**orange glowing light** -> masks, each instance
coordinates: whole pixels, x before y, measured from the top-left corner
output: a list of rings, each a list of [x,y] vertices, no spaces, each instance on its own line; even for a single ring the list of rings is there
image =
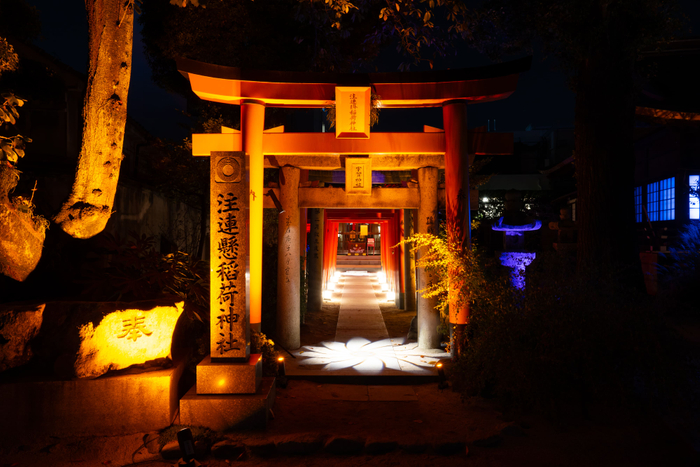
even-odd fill
[[[284,357],[281,356],[277,358],[278,362],[284,362]]]
[[[442,368],[443,364],[441,363],[437,363],[437,368]]]
[[[369,86],[359,87],[344,87],[339,86],[335,88],[336,102],[336,138],[353,138],[368,139],[370,134],[371,89]]]
[[[81,327],[80,332],[81,342],[75,365],[76,376],[83,378],[100,376],[110,370],[122,369],[132,365],[170,356],[173,333],[178,320],[183,311],[184,301],[170,306],[157,306],[150,310],[130,309],[118,310],[106,315],[95,328],[91,322]]]

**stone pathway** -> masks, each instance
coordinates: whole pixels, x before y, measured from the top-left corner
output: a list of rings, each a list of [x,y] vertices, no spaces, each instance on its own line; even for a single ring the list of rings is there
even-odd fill
[[[336,332],[335,342],[348,343],[352,338],[360,336],[373,342],[389,338],[387,330],[381,313],[375,293],[375,289],[381,290],[376,274],[360,274],[347,272],[341,276],[335,291],[341,294],[341,303]]]
[[[418,349],[416,341],[407,341],[403,338],[390,338],[377,301],[385,296],[377,279],[377,274],[364,271],[347,271],[338,278],[332,299],[340,301],[340,310],[334,342],[322,342],[315,345],[308,345],[292,352],[297,358],[287,360],[287,373],[291,376],[312,376],[316,377],[329,376],[424,376],[433,378],[438,375],[434,365],[442,358],[447,358],[448,354],[441,350]]]

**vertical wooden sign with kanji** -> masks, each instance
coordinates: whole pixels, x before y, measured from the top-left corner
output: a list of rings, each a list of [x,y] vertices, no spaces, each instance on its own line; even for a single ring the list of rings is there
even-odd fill
[[[250,337],[249,310],[246,304],[247,284],[247,268],[249,225],[249,194],[245,152],[211,152],[210,197],[210,340],[211,360],[246,361],[250,354]]]

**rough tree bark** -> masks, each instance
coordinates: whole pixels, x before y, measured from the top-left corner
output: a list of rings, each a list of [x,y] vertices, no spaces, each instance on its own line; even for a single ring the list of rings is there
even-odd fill
[[[624,47],[624,41],[615,42],[624,32],[615,32],[615,26],[611,24],[608,38],[592,46],[588,57],[581,65],[577,76],[575,126],[575,154],[576,174],[579,205],[577,211],[579,225],[578,260],[578,270],[582,272],[612,274],[623,283],[637,287],[642,287],[641,268],[635,239],[633,192],[635,163],[633,145],[634,116],[633,87],[633,59]]]
[[[130,82],[134,15],[133,0],[85,0],[88,21],[89,41],[89,62],[88,79],[83,111],[84,126],[82,144],[74,183],[68,199],[54,219],[64,231],[76,238],[89,238],[102,231],[111,215],[122,158],[122,151],[127,111],[127,97]]]

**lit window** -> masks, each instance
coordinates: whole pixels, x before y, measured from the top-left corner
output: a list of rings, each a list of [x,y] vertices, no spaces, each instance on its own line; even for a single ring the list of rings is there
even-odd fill
[[[635,209],[635,214],[636,222],[642,222],[643,219],[642,214],[642,188],[641,186],[635,187],[634,191]]]
[[[648,216],[650,221],[663,221],[675,219],[675,178],[673,177],[653,183],[647,185],[647,197],[646,195]]]
[[[696,194],[689,194],[689,219],[700,219],[700,198],[698,197],[697,190],[700,189],[700,175],[690,175],[689,178],[689,187],[696,190]]]

